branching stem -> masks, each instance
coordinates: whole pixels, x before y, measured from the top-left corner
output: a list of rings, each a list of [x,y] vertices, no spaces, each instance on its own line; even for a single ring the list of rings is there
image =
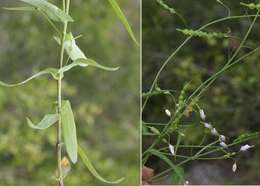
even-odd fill
[[[64,186],[62,171],[62,128],[61,114],[62,100],[62,76],[60,75],[59,79],[57,82],[57,113],[59,114],[59,118],[57,128],[57,148],[56,146],[57,153],[57,157],[58,175],[58,186]],[[63,67],[64,55],[64,44],[67,31],[68,23],[66,20],[64,23],[62,37],[61,41],[60,56],[59,68],[61,68]],[[63,11],[67,13],[65,14],[69,14],[70,2],[70,0],[63,0]]]

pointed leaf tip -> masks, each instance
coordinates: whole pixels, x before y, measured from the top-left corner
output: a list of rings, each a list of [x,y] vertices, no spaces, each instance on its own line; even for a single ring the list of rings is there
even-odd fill
[[[55,5],[45,0],[19,0],[32,6],[36,8],[41,10],[43,12],[51,19],[58,22],[64,22],[62,23],[69,22],[73,22],[73,18],[69,15],[65,13]]]
[[[30,127],[34,129],[41,130],[47,129],[48,128],[57,122],[59,117],[58,118],[58,114],[48,114],[46,115],[45,115],[43,119],[37,124],[34,124],[27,116],[26,120],[27,118],[27,123],[29,126]]]
[[[100,175],[96,170],[87,156],[83,150],[79,145],[78,147],[78,151],[79,155],[81,158],[84,164],[95,178],[96,178],[102,182],[110,184],[117,184],[123,181],[126,178],[121,178],[117,180],[113,181],[109,181],[105,179],[101,176]]]
[[[7,83],[0,81],[0,86],[9,87],[15,87],[23,85],[32,80],[35,78],[36,78],[43,75],[49,74],[56,80],[58,80],[60,75],[58,72],[58,69],[52,68],[48,68],[46,69],[41,71],[35,74],[23,81],[18,83],[12,84]],[[61,74],[61,78],[63,78],[63,74]]]
[[[111,6],[118,17],[124,26],[127,31],[129,35],[137,46],[139,46],[139,42],[137,40],[129,23],[128,22],[128,21],[126,17],[118,4],[116,0],[108,0]]]
[[[36,9],[32,7],[4,7],[1,9],[12,11],[35,11]]]

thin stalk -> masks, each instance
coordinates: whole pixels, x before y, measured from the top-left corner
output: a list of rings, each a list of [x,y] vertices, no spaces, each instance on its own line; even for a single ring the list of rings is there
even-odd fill
[[[259,49],[259,47],[255,49],[247,54],[246,54],[237,60],[233,62],[234,59],[237,55],[243,45],[248,37],[248,36],[252,29],[254,24],[255,24],[257,17],[258,19],[259,13],[260,12],[259,10],[255,16],[254,14],[254,20],[251,24],[240,45],[232,56],[230,60],[228,60],[227,64],[219,71],[217,72],[207,80],[198,87],[187,100],[186,102],[190,101],[195,96],[197,92],[201,90],[201,91],[198,96],[200,96],[206,86],[206,88],[212,84],[219,75],[226,71],[241,61],[245,58],[258,51]],[[145,163],[149,157],[149,154],[147,154],[151,148],[152,149],[161,139],[165,134],[165,133],[171,124],[172,123],[174,123],[174,121],[172,118],[163,130],[160,136],[154,142],[143,154],[145,157],[143,162]],[[227,19],[222,18],[224,19],[220,19],[207,24],[200,28],[199,30],[201,30],[205,28],[205,26],[208,26],[214,22],[214,23],[222,21]],[[189,36],[184,42],[184,44],[189,40],[192,36]],[[172,54],[174,55],[180,50],[178,49]],[[182,113],[178,116],[181,117],[182,117]],[[239,16],[235,16],[236,19]],[[205,87],[204,88],[204,89],[201,88]]]
[[[221,148],[211,150],[207,152],[203,153],[197,155],[197,159],[202,159],[202,157],[216,152],[220,151],[224,149],[224,147],[219,147]],[[153,180],[157,179],[170,172],[171,170],[172,172],[172,168],[169,168],[153,177],[153,179],[151,180]],[[176,166],[178,167],[194,159],[193,158],[193,157],[186,159],[178,164]],[[245,141],[241,141],[230,143],[232,144],[227,145],[227,148],[229,148],[236,145],[246,141],[248,140],[243,140]],[[235,156],[231,154],[230,154],[230,156]],[[225,157],[224,155],[223,157]]]
[[[149,90],[149,91],[146,93],[151,94],[154,89],[156,84],[158,80],[160,75],[167,65],[172,59],[182,48],[185,44],[193,38],[193,36],[188,36],[179,47],[165,60],[157,73]],[[236,19],[245,18],[254,17],[257,15],[241,15],[237,16],[233,16],[217,19],[211,22],[206,24],[198,29],[196,30],[199,31],[200,31],[214,24],[222,22],[227,20]],[[145,99],[143,103],[142,110],[143,111],[150,97],[149,94]],[[257,16],[259,16],[258,14]]]
[[[61,163],[62,159],[62,125],[61,116],[62,98],[62,77],[60,73],[59,79],[57,83],[57,99],[58,105],[57,110],[59,117],[57,129],[57,157],[58,175],[58,186],[64,186],[62,171],[62,167]],[[64,55],[64,44],[67,31],[68,22],[66,20],[64,23],[62,37],[61,41],[60,56],[59,68],[61,68],[63,67]],[[69,14],[70,2],[70,0],[63,0],[63,11],[67,14]]]

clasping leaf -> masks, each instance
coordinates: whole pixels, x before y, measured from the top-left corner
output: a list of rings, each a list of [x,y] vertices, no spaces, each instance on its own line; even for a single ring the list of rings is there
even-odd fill
[[[77,146],[78,148],[77,141],[76,127],[73,114],[70,102],[67,100],[62,102],[61,116],[62,124],[62,128],[64,141],[67,153],[70,159],[73,163],[76,163],[77,161]]]
[[[65,38],[64,45],[64,47],[68,55],[73,62],[70,64],[61,68],[59,71],[59,73],[63,73],[77,66],[83,67],[92,66],[101,69],[109,71],[115,71],[119,69],[119,67],[108,67],[101,65],[92,59],[86,57],[86,56],[82,51],[77,45],[74,36],[71,34],[73,33],[68,33]],[[61,43],[59,38],[55,37],[54,38],[59,45]]]
[[[64,45],[65,49],[67,53],[73,62],[74,61],[78,59],[86,59],[87,57],[85,55],[77,45],[75,40],[72,34],[73,33],[68,33],[65,38]]]

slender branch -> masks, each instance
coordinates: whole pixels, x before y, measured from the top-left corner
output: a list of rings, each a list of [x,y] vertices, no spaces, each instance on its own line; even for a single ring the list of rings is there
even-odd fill
[[[185,102],[187,103],[189,101],[195,96],[197,92],[201,90],[201,91],[198,96],[204,91],[205,91],[207,87],[211,85],[216,79],[221,74],[229,69],[239,62],[243,60],[244,58],[249,56],[253,54],[259,50],[259,47],[245,55],[235,61],[234,60],[240,50],[244,44],[250,33],[259,15],[260,10],[254,16],[254,20],[251,24],[242,41],[239,47],[221,70],[217,72],[207,80],[198,87]],[[148,155],[149,150],[153,148],[162,139],[166,133],[169,127],[177,121],[182,117],[183,113],[177,111],[170,121],[168,123],[163,130],[161,134],[153,143],[143,154],[144,158],[143,159],[143,165],[147,161],[150,155],[149,153]],[[166,65],[170,60],[180,49],[183,45],[190,40],[192,36],[190,36],[183,42],[181,46],[177,48],[173,54],[168,58],[169,60],[164,63]],[[228,18],[224,18],[212,22],[207,24],[203,26],[199,29],[197,30],[201,30],[210,25],[214,23],[220,22],[225,20]],[[231,18],[237,18],[241,18],[241,16],[234,16]],[[158,75],[157,80],[159,76],[161,72],[160,72],[156,75]],[[148,94],[153,88],[153,84],[151,88]],[[162,65],[161,71],[164,67]],[[180,111],[184,109],[185,108],[181,108]],[[149,98],[148,96],[146,100],[150,99]],[[204,89],[201,88],[205,87],[204,88]],[[232,17],[227,17],[230,18]],[[173,119],[176,118],[178,119]]]
[[[179,47],[165,60],[157,73],[150,88],[148,92],[148,94],[151,94],[154,89],[156,84],[158,80],[160,75],[167,65],[173,58],[182,48],[189,41],[194,37],[192,36],[188,36]],[[257,17],[260,15],[240,15],[238,16],[234,16],[226,17],[218,19],[215,20],[211,22],[206,24],[198,29],[197,31],[200,31],[214,24],[229,20],[235,19],[246,18],[258,16]],[[142,111],[143,111],[150,97],[151,96],[147,96],[144,100],[143,102]]]

